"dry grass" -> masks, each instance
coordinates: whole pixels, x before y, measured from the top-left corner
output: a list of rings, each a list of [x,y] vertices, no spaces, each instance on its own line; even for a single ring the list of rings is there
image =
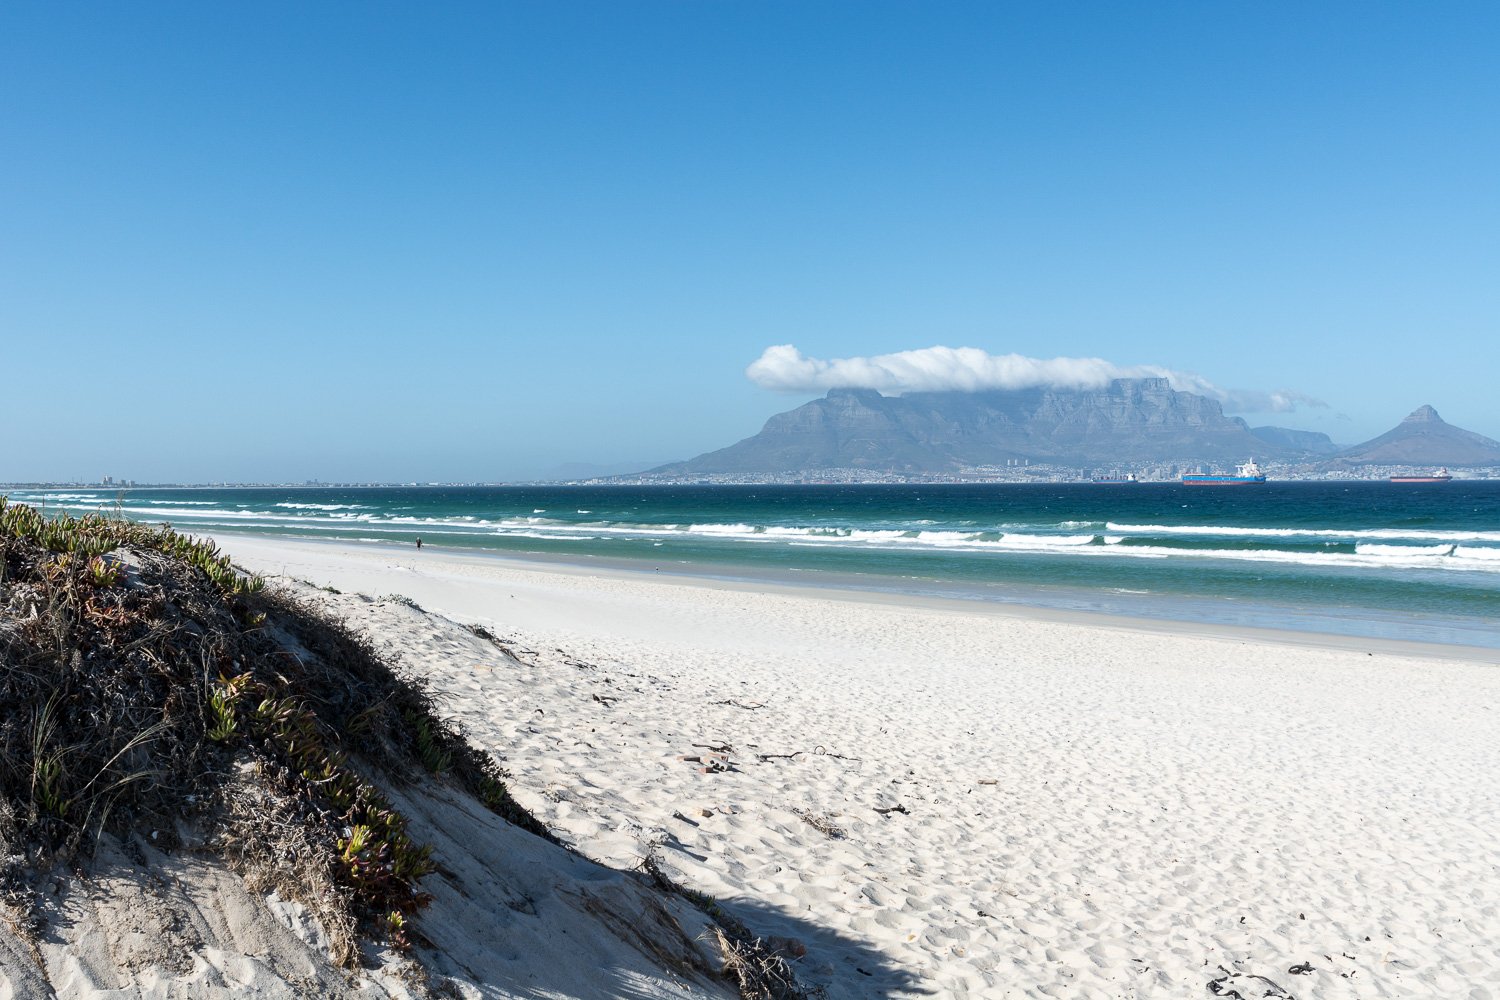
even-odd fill
[[[52,517],[0,497],[0,916],[27,941],[38,931],[28,875],[90,853],[102,833],[157,832],[156,847],[215,851],[250,887],[302,903],[323,923],[339,965],[357,962],[361,936],[407,947],[406,917],[430,902],[419,881],[435,868],[427,846],[414,843],[378,783],[436,781],[456,783],[512,823],[551,841],[549,832],[509,796],[499,765],[438,716],[423,684],[396,672],[360,634],[313,606],[237,571],[213,546],[172,532],[104,516]],[[820,994],[799,987],[781,944],[756,937],[710,898],[677,886],[648,858],[641,868],[656,887],[691,900],[716,922],[727,975],[750,1000],[803,1000]]]
[[[778,952],[767,949],[761,940],[732,937],[723,927],[715,927],[721,953],[726,957],[725,972],[736,984],[741,996],[747,1000],[801,1000],[815,995],[798,984],[791,964]]]
[[[497,765],[436,716],[428,693],[385,663],[361,636],[287,594],[267,592],[209,545],[171,531],[102,516],[55,517],[0,499],[0,855],[18,860],[0,875],[0,892],[19,925],[28,919],[23,875],[89,852],[101,832],[160,831],[160,846],[175,847],[179,819],[194,827],[256,887],[273,887],[319,914],[342,961],[353,961],[358,932],[406,945],[405,918],[430,901],[418,884],[434,867],[428,847],[414,843],[376,781],[454,781],[513,823],[545,836],[545,830],[510,798]]]
[[[714,898],[680,885],[667,875],[661,865],[656,846],[651,845],[636,868],[650,884],[661,892],[677,895],[687,900],[714,921],[719,949],[725,960],[723,972],[734,983],[745,1000],[817,1000],[827,995],[821,987],[808,988],[798,983],[793,967],[784,952],[787,940],[757,937],[742,922],[718,905]]]

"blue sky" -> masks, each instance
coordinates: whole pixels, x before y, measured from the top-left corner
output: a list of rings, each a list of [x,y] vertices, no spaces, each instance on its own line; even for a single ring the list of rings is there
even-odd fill
[[[1425,402],[1452,422],[1499,438],[1500,304],[1500,8],[1492,4],[609,3],[599,4],[9,4],[0,11],[0,367],[6,397],[0,480],[116,476],[146,480],[493,479],[532,476],[564,462],[654,461],[687,457],[754,433],[767,416],[810,398],[757,388],[743,370],[773,344],[827,359],[945,346],[1171,367],[1233,389],[1306,392],[1330,405],[1246,419],[1321,430],[1346,443],[1374,436]]]

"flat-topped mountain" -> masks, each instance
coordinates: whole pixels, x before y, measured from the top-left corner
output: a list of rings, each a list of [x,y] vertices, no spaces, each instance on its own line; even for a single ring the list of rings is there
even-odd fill
[[[1268,458],[1304,457],[1306,452],[1258,439],[1243,420],[1225,416],[1218,401],[1193,393],[1173,390],[1165,378],[1117,379],[1097,390],[1065,390],[1042,387],[1015,391],[923,392],[887,397],[872,389],[831,389],[827,396],[770,418],[760,433],[732,446],[652,471],[670,474],[723,473],[782,473],[810,469],[844,468],[945,474],[965,465],[1003,465],[1012,460],[1080,466],[1170,461],[1242,462],[1251,457]]]
[[[1337,457],[1352,464],[1429,465],[1459,466],[1474,465],[1500,465],[1500,443],[1482,435],[1445,423],[1432,406],[1424,405],[1405,418],[1397,427],[1380,436],[1349,449]]]

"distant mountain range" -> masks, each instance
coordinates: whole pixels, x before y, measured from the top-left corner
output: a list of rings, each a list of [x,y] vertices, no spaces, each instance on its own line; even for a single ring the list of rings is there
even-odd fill
[[[1274,427],[1252,428],[1241,418],[1226,416],[1217,400],[1172,388],[1165,378],[1117,379],[1097,390],[1062,390],[1043,387],[1016,391],[921,392],[889,397],[868,389],[833,388],[826,396],[770,418],[760,433],[726,448],[652,470],[657,474],[794,473],[803,470],[840,468],[923,474],[949,474],[965,466],[998,466],[1024,462],[1082,467],[1201,462],[1226,463],[1250,459],[1311,462],[1330,459],[1350,463],[1479,465],[1500,464],[1500,443],[1443,423],[1431,407],[1423,407],[1388,434],[1342,453],[1325,434]]]

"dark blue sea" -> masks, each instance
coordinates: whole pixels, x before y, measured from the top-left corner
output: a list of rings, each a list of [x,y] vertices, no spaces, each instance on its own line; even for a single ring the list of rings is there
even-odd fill
[[[78,511],[103,507],[194,533],[236,532],[381,544],[432,546],[571,561],[659,567],[662,572],[833,585],[1182,620],[1287,628],[1500,647],[1500,480],[1456,480],[1447,484],[1293,483],[1214,487],[1161,484],[852,485],[822,486],[262,488],[14,491],[12,499]]]

